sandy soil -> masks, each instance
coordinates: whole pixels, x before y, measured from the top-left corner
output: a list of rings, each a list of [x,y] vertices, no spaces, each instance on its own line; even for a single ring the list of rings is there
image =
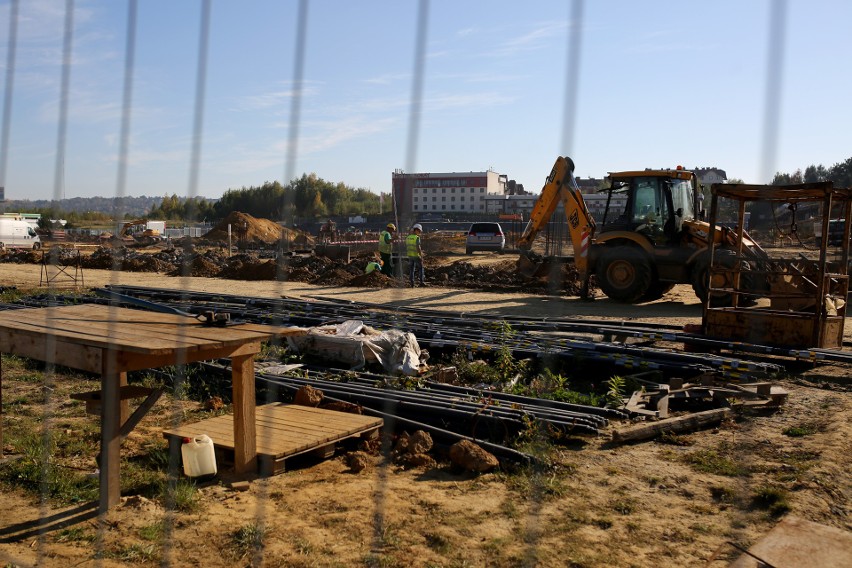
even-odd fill
[[[73,519],[74,508],[56,510],[20,491],[3,492],[0,507],[11,512],[0,523],[0,560],[10,566],[121,566],[132,564],[187,566],[261,565],[266,566],[724,566],[737,552],[730,542],[746,548],[781,518],[759,505],[766,488],[783,490],[791,514],[848,530],[852,529],[849,464],[852,409],[848,366],[800,367],[778,381],[791,391],[787,405],[774,414],[741,416],[718,427],[668,441],[616,446],[607,437],[572,439],[557,447],[554,470],[492,473],[478,476],[454,472],[445,461],[430,469],[405,469],[383,464],[377,456],[363,473],[350,473],[341,456],[305,464],[269,479],[252,479],[247,491],[231,489],[232,473],[225,471],[201,488],[202,510],[192,514],[168,512],[157,503],[132,499],[103,518]],[[326,297],[463,312],[630,319],[682,324],[700,322],[701,308],[686,285],[661,300],[640,306],[625,306],[603,298],[593,302],[538,295],[482,293],[448,288],[363,289],[314,286],[299,283],[251,282],[86,270],[85,285],[125,284],[262,296]],[[124,444],[124,456],[155,440],[174,417],[175,408],[161,401]],[[39,285],[40,266],[0,265],[0,285],[28,288]],[[255,552],[239,547],[234,534],[247,527],[265,527],[263,547]],[[34,388],[32,383],[4,381],[4,404],[16,396],[14,389]],[[783,434],[785,428],[809,424],[811,433],[799,438]],[[737,465],[738,473],[728,475],[718,461]],[[492,262],[490,255],[476,256],[474,262]]]

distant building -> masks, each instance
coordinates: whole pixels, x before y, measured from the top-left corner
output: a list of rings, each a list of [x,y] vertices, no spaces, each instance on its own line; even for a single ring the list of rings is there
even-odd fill
[[[506,175],[490,170],[474,172],[426,173],[405,173],[401,170],[394,171],[392,177],[392,194],[397,212],[402,216],[437,213],[450,214],[457,213],[486,214],[486,198],[490,196],[505,196],[510,183]],[[524,187],[511,180],[513,191],[517,191],[519,186],[522,192]]]
[[[716,167],[700,168],[696,167],[692,171],[697,177],[700,184],[708,188],[714,183],[725,183],[727,180],[727,176],[725,171]]]

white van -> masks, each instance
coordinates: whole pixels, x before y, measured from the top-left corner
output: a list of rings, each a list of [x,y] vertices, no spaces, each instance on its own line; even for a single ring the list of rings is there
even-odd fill
[[[41,249],[41,243],[40,238],[30,224],[23,220],[0,217],[0,248],[30,248],[36,250]]]

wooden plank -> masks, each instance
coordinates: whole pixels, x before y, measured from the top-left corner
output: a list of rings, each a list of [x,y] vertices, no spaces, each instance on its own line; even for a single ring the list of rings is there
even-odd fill
[[[50,361],[54,363],[76,369],[99,374],[102,370],[101,349],[59,340],[55,341],[53,351],[48,353],[44,335],[31,335],[12,332],[6,329],[0,329],[0,352],[9,353],[41,361]]]
[[[255,381],[253,355],[233,357],[232,362],[232,380],[234,421],[233,425],[234,437],[234,455],[235,471],[240,474],[257,470],[256,447]]]
[[[691,414],[675,418],[668,419],[619,430],[612,433],[612,439],[616,442],[623,442],[645,440],[666,432],[681,432],[694,430],[707,425],[719,422],[732,410],[728,408],[721,408]]]
[[[236,345],[222,346],[212,346],[191,350],[179,350],[165,354],[155,354],[122,352],[118,354],[120,365],[130,371],[173,365],[187,364],[199,361],[242,356],[258,354],[260,350],[260,341]]]
[[[382,419],[327,410],[280,403],[273,403],[256,408],[256,449],[259,458],[270,458],[277,460],[331,445],[338,441],[379,429],[383,423]],[[163,436],[169,439],[188,437],[203,434],[210,436],[217,448],[230,450],[234,449],[234,433],[233,416],[223,415],[165,431]],[[306,416],[316,418],[326,417],[325,422],[320,421],[315,424],[301,424],[301,419]],[[343,423],[333,424],[336,418],[344,418]]]
[[[68,341],[104,348],[120,346],[121,349],[149,353],[165,353],[173,351],[175,347],[190,349],[194,346],[221,346],[234,345],[253,340],[261,341],[276,336],[303,334],[304,329],[246,324],[223,327],[207,326],[200,322],[184,316],[92,305],[80,305],[54,308],[35,308],[9,311],[0,315],[0,328],[10,329],[16,333],[28,333],[41,337],[48,333]]]

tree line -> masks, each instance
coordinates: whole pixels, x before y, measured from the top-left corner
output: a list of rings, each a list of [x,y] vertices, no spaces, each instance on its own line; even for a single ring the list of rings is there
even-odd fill
[[[314,174],[304,174],[285,186],[277,181],[263,183],[260,187],[253,186],[227,190],[220,199],[212,202],[198,198],[190,199],[181,198],[176,195],[164,197],[161,203],[150,210],[148,214],[150,218],[170,220],[217,220],[225,218],[232,212],[237,211],[261,218],[266,218],[278,221],[290,221],[301,222],[318,219],[326,216],[351,215],[373,215],[382,213],[382,197],[366,189],[348,187],[341,182],[335,183],[324,180]],[[389,196],[385,193],[384,200],[390,204]]]
[[[332,216],[375,215],[388,212],[391,203],[390,194],[379,195],[366,189],[350,187],[341,182],[329,182],[312,173],[305,174],[283,186],[279,181],[265,182],[261,185],[229,189],[218,200],[201,197],[186,198],[173,194],[162,197],[80,198],[58,201],[8,201],[4,210],[40,213],[47,219],[66,219],[70,226],[98,224],[108,224],[117,218],[130,219],[142,217],[165,220],[189,222],[217,222],[236,210],[260,218],[301,223]],[[811,165],[790,173],[776,172],[771,185],[831,181],[837,187],[852,187],[852,158],[830,166]],[[731,178],[728,183],[742,183],[742,180]]]

